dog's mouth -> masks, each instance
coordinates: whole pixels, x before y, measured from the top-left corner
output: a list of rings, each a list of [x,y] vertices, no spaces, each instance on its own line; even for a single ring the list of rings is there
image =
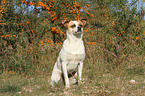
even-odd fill
[[[84,32],[80,31],[76,31],[78,32],[75,32],[72,34],[76,35],[80,35]]]
[[[74,32],[73,35],[78,38],[82,38],[81,37],[83,33],[82,31],[76,31],[78,32]]]

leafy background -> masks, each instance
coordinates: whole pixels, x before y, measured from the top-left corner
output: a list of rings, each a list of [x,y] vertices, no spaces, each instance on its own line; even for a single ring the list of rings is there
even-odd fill
[[[16,95],[20,94],[25,95],[82,95],[114,95],[118,94],[123,95],[145,95],[144,91],[145,85],[144,77],[145,67],[145,52],[144,48],[145,44],[144,42],[145,38],[145,23],[143,19],[144,13],[142,9],[140,12],[135,11],[137,7],[136,5],[137,1],[135,0],[131,3],[129,3],[125,0],[73,0],[75,1],[67,0],[69,1],[61,0],[16,0],[1,0],[1,5],[0,14],[1,18],[0,27],[0,74],[1,79],[0,82],[0,95]],[[55,88],[49,87],[48,79],[50,80],[51,73],[59,52],[66,37],[65,30],[60,23],[64,20],[76,20],[82,18],[87,18],[87,25],[84,29],[84,35],[83,39],[85,44],[86,52],[86,57],[84,63],[83,75],[84,79],[84,83],[80,85],[72,85],[72,88],[66,91],[62,85]],[[130,80],[134,80],[133,82]]]

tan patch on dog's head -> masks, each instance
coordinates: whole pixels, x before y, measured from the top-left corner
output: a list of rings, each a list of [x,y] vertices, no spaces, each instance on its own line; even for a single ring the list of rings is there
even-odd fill
[[[83,32],[83,28],[86,23],[86,19],[82,19],[80,20],[74,21],[70,21],[66,20],[63,22],[62,23],[64,26],[65,27],[68,29],[68,33],[71,33],[69,34],[79,31]]]
[[[74,22],[74,21],[70,20],[72,21],[67,20],[63,20],[62,23],[63,26],[67,28],[74,24]],[[83,28],[86,23],[86,18],[83,18],[81,19],[77,21],[75,21],[76,22],[78,22],[77,26],[79,23],[82,24],[83,26]]]
[[[74,22],[72,21],[70,21],[67,25],[66,27],[69,28],[71,28],[72,25],[74,25]]]
[[[78,27],[81,26],[82,29],[82,23],[79,21],[70,21],[67,26],[68,30],[69,33],[73,33],[78,31]]]

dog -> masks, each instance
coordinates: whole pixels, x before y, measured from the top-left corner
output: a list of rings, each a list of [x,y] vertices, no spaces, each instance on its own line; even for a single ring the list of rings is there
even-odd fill
[[[63,46],[60,52],[56,62],[53,69],[51,79],[51,86],[54,86],[55,83],[56,85],[59,81],[64,80],[65,86],[67,88],[71,87],[70,86],[69,77],[68,75],[72,74],[72,76],[76,73],[78,77],[78,78],[77,82],[81,82],[82,78],[83,60],[84,62],[85,56],[85,49],[84,44],[82,39],[83,35],[83,28],[86,23],[86,19],[79,19],[81,20],[70,21],[66,20],[63,22],[62,23],[65,28],[67,28],[66,33],[67,37],[65,41],[63,42]],[[78,69],[78,72],[76,72],[76,69]]]

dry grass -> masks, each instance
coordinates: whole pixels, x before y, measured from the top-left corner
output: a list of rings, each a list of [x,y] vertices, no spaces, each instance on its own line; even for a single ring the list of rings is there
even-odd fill
[[[145,79],[144,81],[145,75],[145,69],[144,60],[143,56],[140,55],[136,56],[135,55],[128,57],[127,61],[124,61],[121,66],[117,67],[112,67],[114,66],[110,64],[112,63],[107,63],[103,58],[102,51],[97,49],[95,45],[86,45],[86,58],[84,62],[83,77],[84,80],[82,84],[78,85],[71,85],[71,89],[65,89],[63,85],[58,85],[58,86],[54,88],[50,87],[49,82],[53,66],[56,59],[59,51],[61,47],[59,45],[53,49],[51,45],[51,49],[47,48],[46,49],[50,50],[47,52],[52,52],[51,54],[44,53],[38,64],[38,68],[32,70],[30,70],[35,72],[27,72],[30,74],[21,74],[21,75],[16,73],[12,74],[12,73],[6,71],[0,75],[1,80],[0,81],[1,85],[0,86],[0,95],[5,96],[15,95],[30,96],[50,95],[55,96],[61,95],[62,96],[84,96],[89,95],[96,96],[94,95],[103,96],[108,96],[108,95],[112,96],[120,95],[125,96],[129,95],[130,96],[144,96],[145,94],[144,90],[145,88]],[[45,50],[44,46],[44,49],[39,49],[41,50]],[[53,53],[52,50],[56,50],[57,51],[53,51]]]

